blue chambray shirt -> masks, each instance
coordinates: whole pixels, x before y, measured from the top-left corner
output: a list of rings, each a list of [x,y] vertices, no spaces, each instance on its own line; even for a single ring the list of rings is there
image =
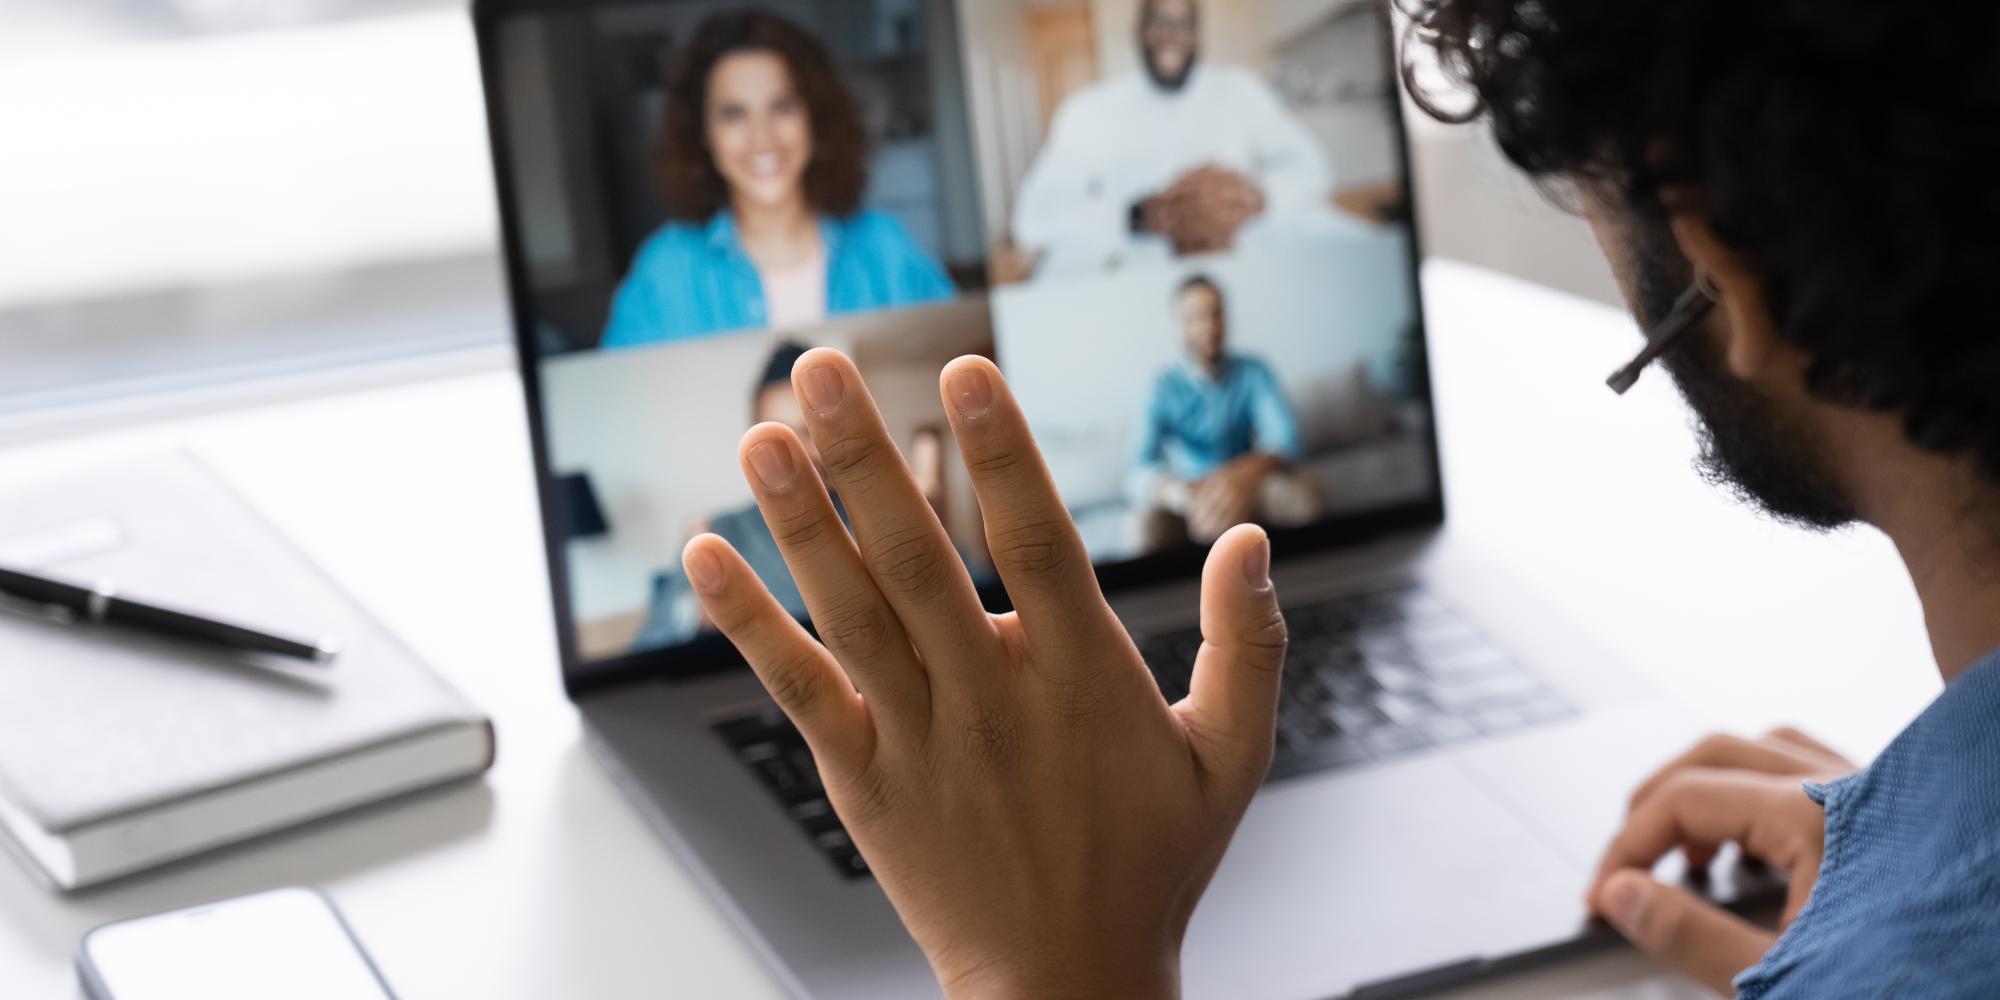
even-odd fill
[[[1826,853],[1809,901],[1772,951],[1735,981],[1741,1000],[1806,1000],[1810,998],[1909,998],[1964,1000],[2000,998],[2000,650],[1964,672],[1867,770],[1806,791],[1826,809]]]
[[[1154,383],[1144,418],[1129,491],[1138,503],[1150,494],[1151,479],[1163,471],[1185,481],[1202,478],[1242,455],[1258,450],[1294,462],[1304,455],[1298,421],[1274,373],[1263,360],[1243,355],[1228,355],[1215,378],[1191,361],[1182,361],[1162,372]]]
[[[776,540],[755,504],[714,516],[706,529],[730,542],[778,602],[796,617],[803,618],[808,610]],[[647,618],[632,645],[633,652],[685,644],[701,631],[701,610],[689,580],[680,569],[661,571],[655,575]]]
[[[732,213],[724,210],[703,226],[678,221],[661,227],[642,244],[614,298],[600,347],[618,349],[768,327],[768,310],[760,275],[741,245]],[[921,249],[892,215],[864,210],[848,218],[822,217],[821,230],[827,261],[827,313],[833,315],[948,300],[957,292],[944,270]]]

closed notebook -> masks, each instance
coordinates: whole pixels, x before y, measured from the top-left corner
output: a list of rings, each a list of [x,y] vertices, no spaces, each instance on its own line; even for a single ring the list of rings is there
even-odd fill
[[[132,597],[308,640],[334,638],[342,651],[330,669],[258,655],[220,653],[101,627],[67,627],[16,614],[0,614],[0,825],[53,883],[78,888],[486,769],[495,753],[491,724],[261,517],[190,456],[172,454],[0,496],[0,563],[81,582],[111,580]]]

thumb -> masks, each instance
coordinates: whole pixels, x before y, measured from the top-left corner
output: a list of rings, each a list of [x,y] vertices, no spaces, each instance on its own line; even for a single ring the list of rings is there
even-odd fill
[[[1604,918],[1633,944],[1662,964],[1725,996],[1734,995],[1733,980],[1738,974],[1756,964],[1775,943],[1775,936],[1680,888],[1661,884],[1643,872],[1629,868],[1607,877],[1600,899]]]
[[[1263,529],[1245,524],[1227,531],[1212,547],[1203,572],[1200,617],[1204,642],[1196,659],[1188,698],[1177,708],[1191,728],[1207,738],[1195,744],[1205,763],[1225,773],[1252,772],[1261,781],[1273,751],[1276,709],[1287,640],[1286,627],[1270,577],[1270,541]]]

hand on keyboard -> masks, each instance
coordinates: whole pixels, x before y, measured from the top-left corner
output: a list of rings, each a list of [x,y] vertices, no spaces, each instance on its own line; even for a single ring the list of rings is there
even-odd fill
[[[1589,905],[1643,952],[1723,995],[1734,995],[1733,980],[1774,946],[1779,934],[1742,919],[1681,888],[1658,883],[1649,874],[1655,862],[1678,846],[1693,869],[1706,869],[1723,843],[1736,842],[1745,854],[1789,873],[1789,894],[1778,925],[1788,926],[1806,903],[1818,876],[1824,849],[1826,813],[1800,789],[1803,780],[1824,781],[1852,772],[1856,765],[1796,730],[1779,729],[1754,742],[1729,736],[1710,736],[1651,776],[1632,797],[1624,827],[1604,854],[1589,894]]]
[[[1092,567],[1008,390],[989,361],[961,358],[943,376],[945,403],[983,510],[990,549],[1018,612],[989,616],[924,496],[910,477],[851,361],[823,349],[804,357],[793,375],[826,482],[797,434],[773,424],[752,429],[743,442],[743,469],[810,609],[823,645],[798,626],[723,539],[707,535],[690,542],[684,563],[710,618],[734,641],[809,744],[833,807],[951,994],[1168,996],[1177,985],[1179,948],[1188,920],[1271,759],[1286,628],[1269,581],[1269,542],[1258,528],[1236,527],[1214,546],[1202,581],[1202,645],[1186,696],[1170,707],[1096,585]],[[837,514],[826,487],[839,492],[853,535]]]

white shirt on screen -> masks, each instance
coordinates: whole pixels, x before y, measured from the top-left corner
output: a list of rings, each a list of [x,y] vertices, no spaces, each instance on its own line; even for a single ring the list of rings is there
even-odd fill
[[[781,269],[758,269],[763,286],[770,329],[779,331],[794,330],[817,325],[827,316],[827,273],[826,256],[823,250],[797,266]]]
[[[1022,247],[1041,254],[1036,276],[1087,273],[1172,257],[1165,238],[1131,232],[1132,205],[1167,188],[1183,174],[1206,165],[1222,166],[1243,175],[1263,190],[1266,211],[1239,232],[1239,244],[1276,225],[1330,214],[1333,173],[1313,134],[1296,120],[1269,85],[1250,72],[1230,67],[1198,66],[1178,91],[1166,92],[1141,72],[1104,82],[1073,94],[1058,110],[1045,146],[1024,181],[1014,210],[1013,235]]]

